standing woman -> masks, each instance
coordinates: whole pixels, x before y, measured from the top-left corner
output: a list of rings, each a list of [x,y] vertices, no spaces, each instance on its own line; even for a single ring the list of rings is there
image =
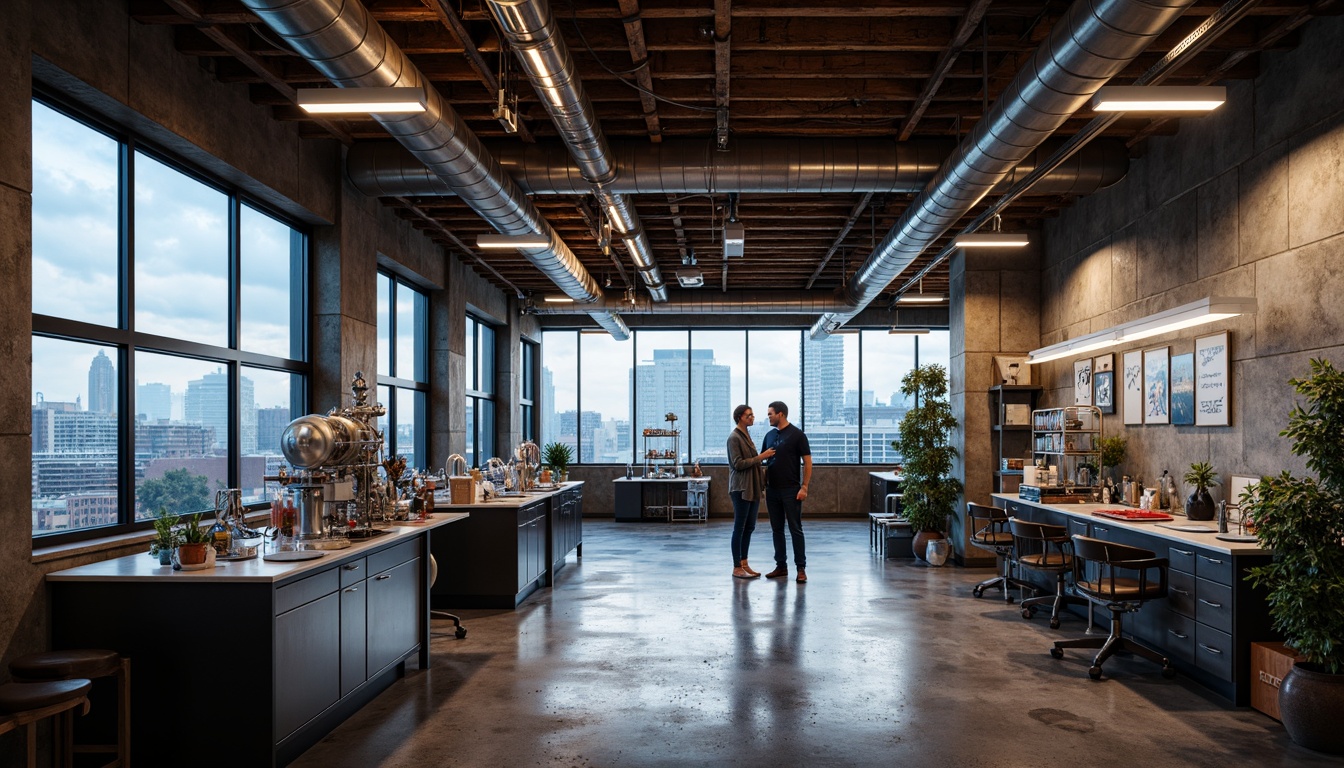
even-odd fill
[[[727,440],[727,452],[730,469],[729,482],[729,492],[734,508],[734,522],[731,544],[734,567],[733,576],[739,578],[753,578],[761,575],[748,567],[747,558],[750,539],[756,523],[759,504],[764,495],[764,473],[762,463],[775,455],[773,448],[759,454],[747,430],[754,422],[754,415],[750,407],[744,404],[736,407],[733,413],[735,427]]]

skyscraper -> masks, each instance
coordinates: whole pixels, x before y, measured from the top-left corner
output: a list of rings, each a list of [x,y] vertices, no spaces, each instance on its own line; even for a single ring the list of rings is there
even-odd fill
[[[813,340],[804,333],[802,343],[802,388],[804,404],[802,427],[809,430],[827,424],[836,425],[844,423],[844,347],[846,340],[854,337],[842,335],[833,335],[821,340]]]
[[[213,428],[215,432],[215,448],[227,449],[230,425],[228,402],[228,374],[221,369],[213,373],[205,374],[202,378],[188,382],[184,408],[184,421]],[[257,416],[255,407],[253,382],[245,376],[240,378],[239,395],[239,411],[240,446],[243,454],[255,454],[257,445]]]
[[[115,413],[117,409],[116,396],[116,375],[115,366],[102,349],[93,359],[88,373],[88,411],[95,413]]]
[[[731,411],[731,366],[716,364],[713,349],[666,349],[653,351],[653,362],[638,364],[635,371],[636,432],[646,428],[666,428],[665,415],[671,411],[680,417],[674,428],[682,430],[679,452],[684,456],[702,457],[725,457],[727,435],[732,428]]]
[[[137,384],[136,391],[136,412],[146,420],[151,422],[170,419],[172,414],[172,391],[170,385],[162,383]]]

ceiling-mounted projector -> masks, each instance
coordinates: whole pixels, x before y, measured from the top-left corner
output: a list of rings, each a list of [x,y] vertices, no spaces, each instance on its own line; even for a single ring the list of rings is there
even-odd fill
[[[731,221],[724,224],[724,258],[744,256],[745,231],[742,222]]]
[[[701,287],[704,283],[704,279],[701,270],[694,268],[680,269],[676,273],[677,280],[681,287],[688,288]]]

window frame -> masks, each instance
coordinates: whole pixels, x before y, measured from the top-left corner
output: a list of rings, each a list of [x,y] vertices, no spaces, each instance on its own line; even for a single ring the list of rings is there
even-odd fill
[[[307,278],[311,271],[312,231],[277,210],[134,133],[112,125],[35,86],[29,104],[38,104],[116,142],[118,155],[117,271],[118,275],[117,323],[115,327],[32,312],[30,337],[94,344],[115,350],[117,393],[117,523],[51,533],[31,532],[32,545],[46,547],[110,537],[150,529],[153,520],[136,520],[136,484],[135,357],[138,352],[161,354],[220,365],[229,377],[228,407],[231,421],[227,443],[227,470],[229,487],[238,487],[242,475],[241,428],[239,408],[239,380],[245,367],[298,375],[301,387],[290,392],[290,412],[306,412],[312,376],[309,311],[311,298]],[[136,331],[135,324],[135,158],[138,153],[226,196],[228,208],[226,244],[228,265],[227,347]],[[302,279],[291,281],[291,349],[301,350],[300,358],[286,358],[239,349],[242,324],[241,209],[244,205],[287,226],[300,243],[293,272],[302,274]]]
[[[471,337],[466,349],[465,404],[472,417],[464,427],[471,432],[464,451],[468,466],[481,467],[495,454],[498,438],[498,367],[499,335],[497,329],[483,318],[469,312],[465,316],[464,338]],[[483,380],[488,376],[488,389],[482,386]],[[489,419],[482,419],[482,413],[489,413]],[[482,455],[483,451],[489,451],[491,455]],[[489,345],[483,344],[488,335]]]
[[[402,424],[399,393],[405,391],[416,392],[416,412],[411,418],[415,425],[412,455],[424,458],[425,466],[411,469],[428,469],[429,377],[429,294],[403,277],[389,270],[380,268],[376,274],[388,280],[388,368],[390,374],[377,373],[376,385],[388,388],[390,394],[385,404],[387,427],[384,431],[385,450],[388,456],[396,456],[404,453],[397,439],[398,427]],[[398,303],[400,290],[406,290],[423,301],[415,318],[418,328],[412,330],[412,354],[416,359],[412,364],[413,373],[423,374],[424,380],[396,375],[404,373],[398,361],[399,347],[399,322]],[[380,340],[382,329],[376,329]]]

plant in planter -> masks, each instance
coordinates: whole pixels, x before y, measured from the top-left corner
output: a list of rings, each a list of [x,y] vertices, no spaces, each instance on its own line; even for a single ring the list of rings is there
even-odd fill
[[[1102,437],[1097,444],[1100,455],[1099,459],[1103,476],[1107,468],[1115,468],[1124,460],[1127,450],[1127,438],[1120,436]],[[1112,498],[1102,499],[1103,503],[1113,503],[1117,501],[1115,497],[1119,489],[1118,478],[1110,477]]]
[[[947,374],[944,367],[934,364],[916,368],[905,375],[902,381],[901,392],[917,404],[907,412],[899,426],[898,438],[891,445],[900,454],[903,471],[903,500],[904,512],[916,534],[912,546],[917,557],[923,557],[928,540],[944,538],[948,519],[962,490],[961,482],[950,475],[957,452],[951,443],[952,432],[958,426],[947,397]]]
[[[1261,543],[1274,552],[1272,563],[1250,569],[1248,579],[1258,587],[1268,588],[1267,600],[1274,627],[1305,660],[1295,664],[1280,686],[1279,701],[1283,724],[1294,741],[1310,749],[1344,754],[1344,729],[1339,729],[1338,714],[1344,710],[1344,545],[1344,453],[1338,436],[1344,432],[1344,374],[1325,360],[1313,359],[1309,378],[1289,380],[1299,394],[1307,399],[1292,408],[1288,426],[1280,435],[1293,440],[1292,453],[1307,457],[1306,465],[1317,477],[1295,477],[1289,472],[1264,478],[1241,496],[1242,511],[1254,519]]]
[[[1191,465],[1189,470],[1183,477],[1185,483],[1195,487],[1185,502],[1185,510],[1188,520],[1212,520],[1215,515],[1215,506],[1212,498],[1207,488],[1220,486],[1219,476],[1208,462],[1199,462]]]
[[[153,524],[154,530],[154,535],[150,542],[149,554],[158,557],[161,565],[171,565],[171,552],[179,544],[179,538],[175,526],[178,520],[177,516],[169,513],[166,508],[160,507],[154,516]]]
[[[565,443],[557,442],[550,442],[543,448],[542,460],[556,475],[555,482],[567,482],[567,466],[573,459],[573,450],[571,446]]]
[[[206,561],[206,549],[209,545],[211,538],[210,531],[200,527],[201,514],[197,513],[189,517],[184,516],[179,520],[178,538],[179,542],[177,546],[179,560],[182,565],[200,565]]]

